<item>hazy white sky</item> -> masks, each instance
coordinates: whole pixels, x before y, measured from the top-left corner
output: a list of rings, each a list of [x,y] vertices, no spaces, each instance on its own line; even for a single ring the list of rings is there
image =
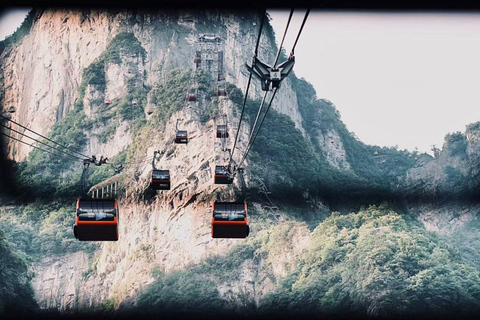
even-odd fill
[[[25,17],[31,8],[14,8],[4,11],[0,11],[0,41],[4,40],[8,36],[12,34],[21,24],[25,18]]]
[[[480,13],[405,13],[331,12],[312,10],[295,51],[296,59],[294,71],[298,77],[303,77],[313,85],[319,98],[325,98],[333,102],[341,114],[342,121],[365,143],[383,146],[395,146],[412,151],[417,147],[421,151],[430,152],[432,143],[441,148],[445,134],[457,131],[464,131],[467,124],[480,120]],[[0,40],[13,33],[23,20],[30,8],[20,8],[0,14]],[[269,10],[278,43],[283,35],[289,11]],[[305,12],[299,9],[294,14],[285,44],[287,54],[291,48]]]
[[[432,144],[442,147],[445,134],[457,131],[464,131],[467,124],[480,120],[480,14],[438,13],[409,13],[325,12],[311,11],[295,52],[296,58],[295,73],[313,84],[319,98],[325,98],[333,102],[340,112],[343,122],[365,143],[383,146],[397,146],[413,151],[416,146],[421,151],[430,152]],[[281,40],[290,11],[269,11],[278,42]],[[286,51],[289,52],[306,10],[299,10],[294,13],[290,27],[291,35],[285,42]]]

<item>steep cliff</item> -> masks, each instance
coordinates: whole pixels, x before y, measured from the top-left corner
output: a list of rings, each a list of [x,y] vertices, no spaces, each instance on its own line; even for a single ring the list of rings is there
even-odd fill
[[[103,155],[112,158],[123,151],[137,164],[128,167],[126,176],[127,194],[122,201],[121,237],[118,243],[102,245],[91,258],[80,251],[57,257],[53,256],[41,260],[33,267],[36,276],[32,283],[41,308],[55,308],[63,310],[84,310],[99,305],[107,299],[113,299],[117,305],[131,301],[153,278],[149,272],[155,267],[164,272],[180,269],[189,264],[199,262],[209,256],[226,253],[236,242],[229,240],[211,240],[209,224],[210,203],[216,198],[228,200],[240,186],[226,188],[212,184],[214,165],[222,162],[221,143],[214,138],[216,119],[211,118],[225,113],[232,129],[238,125],[239,107],[227,98],[211,97],[208,85],[199,94],[199,102],[186,104],[183,100],[192,75],[186,71],[179,76],[178,68],[193,68],[194,44],[201,33],[216,33],[223,39],[225,79],[244,91],[248,79],[243,64],[250,61],[258,30],[259,16],[250,12],[230,12],[210,11],[202,13],[176,12],[41,10],[34,13],[34,21],[30,31],[19,43],[6,48],[1,55],[4,93],[2,104],[17,106],[13,119],[42,134],[54,137],[72,135],[81,153]],[[155,166],[171,169],[173,181],[171,191],[148,196],[147,203],[138,202],[138,196],[144,193],[153,150],[159,150],[162,156]],[[272,106],[276,110],[292,119],[296,128],[305,134],[297,101],[290,79],[286,79]],[[276,49],[269,25],[261,38],[259,50],[260,58],[267,61],[272,59]],[[26,159],[31,148],[19,143],[10,143],[9,156],[18,162]],[[189,130],[189,147],[172,143],[178,118],[178,127]],[[237,147],[245,151],[249,133],[248,122],[244,122]],[[253,80],[249,96],[256,101],[261,95],[259,83]],[[167,89],[179,93],[166,107],[164,100]],[[175,75],[184,80],[179,88],[172,82]],[[63,169],[67,172],[76,168],[73,163]],[[236,290],[237,285],[233,285],[224,291]],[[34,71],[29,75],[24,72],[27,68]],[[278,265],[281,275],[287,273]],[[252,230],[258,226],[253,220]],[[62,141],[71,146],[69,139]],[[132,99],[139,101],[132,106]]]
[[[248,77],[243,64],[251,60],[258,30],[259,15],[251,12],[226,12],[222,11],[190,12],[156,12],[137,10],[120,11],[86,10],[37,10],[34,14],[34,22],[29,33],[22,38],[19,43],[6,48],[1,55],[4,92],[2,106],[16,106],[18,110],[13,119],[42,134],[48,133],[51,127],[68,113],[80,97],[79,90],[81,86],[83,71],[104,53],[115,36],[122,32],[132,33],[138,40],[146,52],[144,61],[123,55],[121,63],[109,62],[104,67],[106,81],[103,90],[91,92],[87,87],[84,99],[100,102],[103,98],[112,100],[123,96],[129,79],[134,74],[142,76],[139,85],[154,87],[163,82],[168,72],[176,68],[194,67],[193,59],[195,55],[194,43],[201,33],[217,33],[224,41],[224,64],[226,81],[234,83],[241,89],[245,89]],[[286,79],[272,107],[292,118],[299,129],[303,131],[296,96],[291,87],[290,80]],[[259,49],[259,58],[268,61],[272,60],[276,49],[271,32],[262,36]],[[14,142],[10,149],[10,157],[17,161],[25,160],[31,148]],[[260,97],[260,84],[254,80],[250,93],[252,97]],[[94,145],[85,148],[90,152],[99,152],[105,149]],[[91,107],[87,101],[85,108],[88,114]]]

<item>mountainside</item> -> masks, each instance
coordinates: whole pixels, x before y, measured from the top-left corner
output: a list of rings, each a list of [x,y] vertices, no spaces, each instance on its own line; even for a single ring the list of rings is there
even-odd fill
[[[450,314],[449,306],[467,316],[466,307],[478,312],[479,240],[476,229],[479,207],[473,195],[478,191],[480,136],[478,122],[468,126],[466,132],[447,135],[444,147],[434,156],[366,145],[349,132],[332,102],[318,98],[314,88],[304,79],[298,79],[293,72],[284,80],[258,136],[243,166],[246,174],[229,186],[213,184],[215,165],[224,165],[227,160],[215,130],[226,114],[230,136],[226,148],[233,148],[249,74],[244,65],[251,62],[260,23],[259,12],[208,10],[203,12],[126,10],[51,10],[32,10],[19,32],[0,45],[1,105],[17,107],[11,118],[15,121],[77,152],[76,156],[53,155],[5,138],[7,161],[5,165],[15,182],[4,188],[11,192],[0,199],[0,227],[5,234],[7,252],[23,252],[30,260],[31,283],[38,306],[44,310],[58,310],[64,313],[95,311],[107,312],[146,311],[169,314],[182,310],[187,314],[221,312],[245,314],[304,314],[303,308],[319,316],[348,313],[373,316],[416,314]],[[78,154],[109,157],[108,165],[90,166],[85,182],[90,187],[113,177],[119,183],[120,217],[118,242],[78,242],[73,236],[75,198],[81,193],[82,159]],[[247,201],[251,233],[247,239],[211,239],[212,202],[216,201]],[[203,33],[220,36],[227,96],[218,96],[217,76],[211,62],[195,67],[196,42]],[[237,165],[245,151],[263,93],[258,80],[252,79],[234,158]],[[171,170],[171,190],[154,192],[147,187],[155,151],[159,152],[155,168]],[[272,62],[277,50],[272,28],[267,22],[260,41],[259,59]],[[189,141],[186,145],[172,143],[177,128],[188,131]],[[6,128],[6,133],[31,144],[28,138]],[[196,101],[187,102],[186,93],[195,86]],[[28,285],[27,269],[23,270],[20,287]],[[11,128],[26,134],[31,134],[12,124]],[[461,242],[462,234],[470,239],[468,244]],[[442,295],[434,291],[443,286]]]

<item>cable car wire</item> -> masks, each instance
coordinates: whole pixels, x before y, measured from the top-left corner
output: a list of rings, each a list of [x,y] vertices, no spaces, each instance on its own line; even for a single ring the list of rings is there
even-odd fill
[[[306,10],[305,16],[300,29],[291,51],[290,55],[293,56],[294,54],[294,50],[296,46],[300,36],[302,32],[310,11],[310,8]]]
[[[30,129],[15,121],[1,115],[0,116],[1,117],[23,128],[45,139],[55,144],[72,152],[72,153],[76,153],[76,154],[86,158],[91,158],[70,148],[60,144],[55,141],[48,138]]]
[[[230,166],[233,159],[233,156],[238,139],[239,134],[244,114],[247,99],[252,77],[252,73],[250,72],[244,97],[241,114],[240,117],[238,127],[236,133],[234,142],[232,150],[230,154],[230,159],[228,165],[229,166]],[[255,57],[258,53],[258,49],[262,31],[266,14],[266,8],[263,12],[260,25],[259,28],[259,32],[257,38],[256,46],[254,52]]]
[[[50,145],[36,139],[26,134],[12,128],[2,124],[0,124],[1,126],[6,128],[10,130],[26,137],[36,142],[46,146],[55,150],[61,153],[63,153],[70,156],[83,161],[84,159],[70,153],[68,153],[63,150],[62,150]]]
[[[265,93],[262,99],[262,101],[258,110],[253,126],[251,130],[251,135],[250,133],[249,139],[247,145],[247,146],[249,145],[251,141],[255,130],[258,122],[259,117],[264,105],[268,91],[265,91]]]
[[[248,155],[249,152],[254,143],[255,140],[267,115],[274,98],[276,93],[278,89],[276,87],[274,91],[266,110],[266,111],[263,116],[258,128],[254,135],[252,140],[247,149],[242,159],[239,163],[237,169],[234,171],[237,172],[239,167],[241,167],[241,166]]]
[[[58,154],[49,150],[45,150],[45,149],[39,147],[32,144],[27,143],[9,135],[0,132],[3,135],[19,142],[27,145],[32,147],[43,151],[49,153],[53,155],[60,156],[65,155],[70,156],[70,155],[63,153],[65,154]],[[83,159],[82,160],[83,162]]]
[[[258,34],[256,46],[254,51],[254,55],[257,56],[261,33],[263,28],[264,21],[266,14],[267,9],[265,8],[262,15],[261,23],[259,27],[259,34]]]
[[[289,27],[294,10],[293,7],[290,12],[290,14],[287,23],[286,27],[281,43],[278,49],[276,57],[273,65],[273,69],[275,69],[279,58],[280,56],[281,50],[283,46],[284,41]]]

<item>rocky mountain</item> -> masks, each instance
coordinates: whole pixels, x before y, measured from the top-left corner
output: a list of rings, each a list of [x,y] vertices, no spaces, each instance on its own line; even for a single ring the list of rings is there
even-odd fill
[[[457,195],[467,190],[477,190],[479,137],[477,124],[470,125],[465,133],[448,134],[444,147],[435,157],[363,144],[344,125],[333,103],[319,98],[310,83],[292,74],[283,81],[260,134],[245,163],[245,189],[239,178],[230,186],[212,184],[214,167],[225,162],[220,139],[215,138],[216,128],[225,114],[232,134],[227,146],[233,148],[233,136],[238,125],[249,74],[243,64],[251,62],[261,17],[258,12],[213,10],[190,12],[183,10],[91,10],[51,9],[31,11],[23,27],[25,34],[4,46],[0,56],[1,103],[5,107],[16,106],[13,120],[82,154],[108,157],[112,165],[122,164],[124,169],[118,176],[121,213],[120,239],[113,243],[79,243],[72,235],[73,209],[82,170],[81,160],[49,155],[19,142],[7,140],[6,151],[19,186],[15,192],[31,198],[26,204],[4,199],[0,205],[0,223],[13,247],[31,256],[32,285],[39,308],[59,310],[66,313],[96,310],[128,310],[147,305],[168,304],[161,295],[169,280],[193,295],[177,297],[179,301],[205,295],[225,308],[255,308],[272,302],[271,297],[283,294],[311,286],[308,269],[323,268],[334,279],[343,278],[331,267],[351,260],[344,253],[363,255],[367,234],[357,239],[359,233],[392,230],[393,243],[413,242],[405,251],[420,248],[423,241],[448,251],[442,242],[429,237],[428,231],[451,237],[477,218],[478,205],[435,202],[453,190]],[[211,203],[216,200],[230,201],[248,199],[251,234],[246,240],[211,239]],[[217,96],[217,73],[206,63],[197,68],[194,60],[201,34],[219,35],[228,96]],[[239,159],[246,149],[256,111],[263,95],[259,82],[253,78],[247,101],[246,119],[240,128],[235,160]],[[155,193],[147,189],[154,151],[158,151],[157,168],[169,168],[172,180],[171,190]],[[460,255],[432,252],[422,252],[422,259],[436,260],[423,269],[405,268],[418,283],[418,272],[430,272],[442,264],[458,267]],[[267,20],[260,42],[259,59],[272,62],[277,49],[274,33]],[[413,222],[383,208],[358,212],[362,205],[377,204],[387,200],[404,213],[415,217]],[[113,176],[112,167],[91,168],[89,181],[92,185]],[[359,299],[369,305],[367,314],[378,314],[383,308],[363,287]],[[188,145],[173,144],[176,127],[189,131]],[[197,101],[186,102],[187,89],[197,87]],[[5,131],[22,141],[32,143],[25,136]],[[334,244],[323,236],[324,231],[339,241]],[[335,300],[326,291],[322,304]],[[324,279],[337,294],[339,286]],[[350,214],[339,219],[332,211]],[[401,266],[409,262],[396,254]],[[421,236],[407,231],[413,225]],[[327,285],[323,282],[315,285],[317,289]]]

